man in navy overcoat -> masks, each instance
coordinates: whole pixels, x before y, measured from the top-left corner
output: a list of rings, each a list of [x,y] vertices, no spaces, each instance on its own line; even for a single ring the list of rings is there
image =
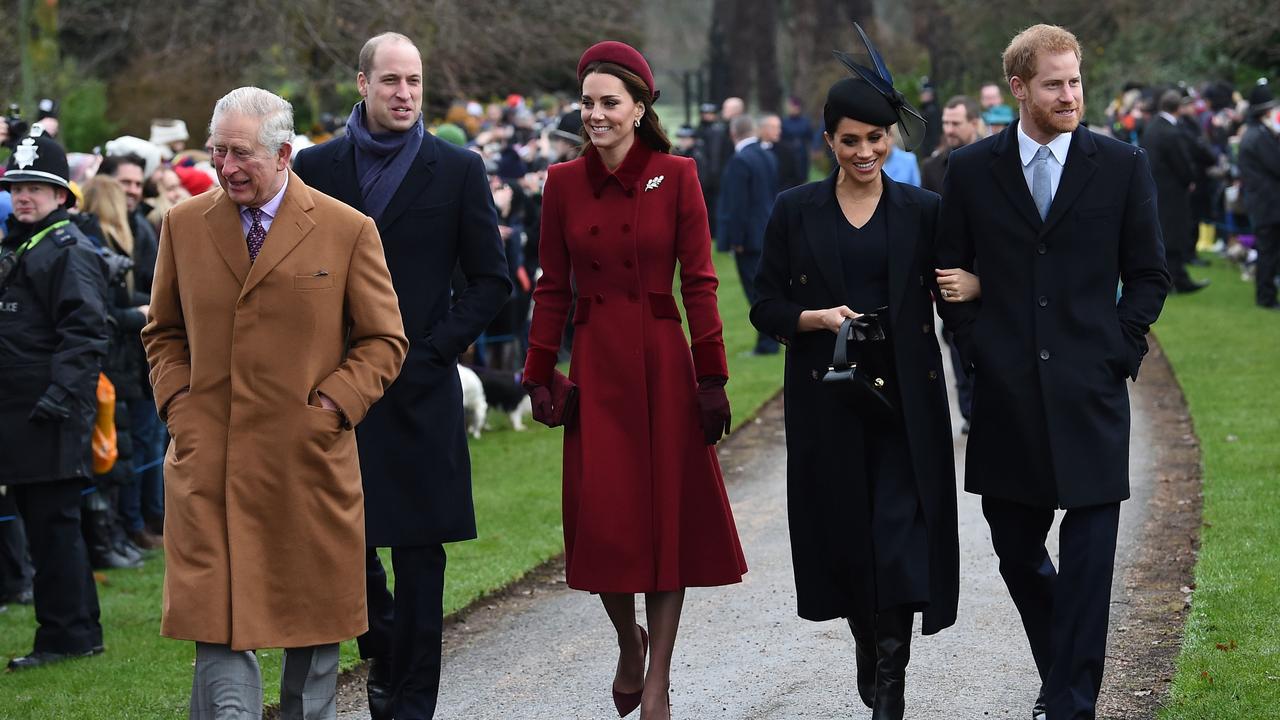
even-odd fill
[[[357,429],[360,463],[365,495],[369,632],[358,639],[362,657],[370,658],[369,693],[372,718],[432,718],[439,683],[445,555],[443,544],[476,537],[467,448],[456,359],[472,344],[508,299],[511,283],[484,166],[479,156],[439,140],[422,129],[422,68],[420,52],[407,37],[389,32],[369,40],[361,52],[357,82],[364,100],[355,106],[345,135],[298,154],[294,169],[307,184],[373,217],[381,236],[410,347],[399,377]],[[375,549],[391,547],[396,593],[387,592],[385,573]],[[450,277],[457,266],[466,279],[465,289],[451,293]]]
[[[945,178],[938,266],[981,270],[981,300],[939,304],[939,310],[954,333],[961,356],[975,380],[965,476],[967,491],[980,494],[1003,578],[1020,613],[1042,682],[1032,717],[1056,720],[1092,720],[1102,677],[1120,502],[1128,497],[1129,405],[1126,378],[1135,378],[1147,348],[1146,333],[1159,314],[1170,285],[1157,215],[1155,187],[1144,150],[1093,133],[1079,124],[1084,113],[1079,44],[1071,33],[1054,26],[1036,25],[1015,36],[1004,56],[1005,74],[1020,105],[1019,120],[999,134],[953,151]],[[1060,565],[1055,568],[1043,544],[1058,508],[1067,509],[1060,528]]]

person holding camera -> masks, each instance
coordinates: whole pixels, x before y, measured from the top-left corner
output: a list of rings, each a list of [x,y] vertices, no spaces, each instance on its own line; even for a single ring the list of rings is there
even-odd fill
[[[24,521],[35,571],[34,599],[37,628],[32,653],[9,661],[9,670],[20,670],[103,652],[98,599],[81,530],[80,505],[81,491],[92,478],[91,429],[96,413],[96,386],[108,342],[106,264],[92,243],[71,223],[67,210],[77,202],[69,188],[66,152],[53,140],[43,135],[17,141],[0,184],[12,194],[13,209],[0,250],[0,485],[6,485]]]

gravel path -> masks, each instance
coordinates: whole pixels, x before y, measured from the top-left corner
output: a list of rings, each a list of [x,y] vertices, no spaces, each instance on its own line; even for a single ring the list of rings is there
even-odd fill
[[[673,718],[726,719],[861,718],[871,714],[856,698],[852,641],[843,622],[811,623],[796,618],[787,527],[781,402],[773,403],[721,448],[721,458],[750,571],[741,585],[688,591],[673,672]],[[453,624],[447,632],[438,718],[443,720],[495,718],[616,718],[609,693],[617,649],[603,608],[594,596],[565,587],[562,570],[546,573]],[[1027,718],[1039,683],[1018,617],[999,576],[978,497],[959,492],[959,515],[962,573],[958,624],[932,637],[915,637],[907,684],[908,717]],[[1123,504],[1117,574],[1125,572],[1146,514],[1155,472],[1149,409],[1153,400],[1139,384],[1130,386],[1133,409],[1132,500]],[[1125,624],[1126,605],[1113,603],[1112,629]],[[963,469],[964,437],[956,436],[957,468]],[[367,719],[367,713],[347,712],[342,720]]]

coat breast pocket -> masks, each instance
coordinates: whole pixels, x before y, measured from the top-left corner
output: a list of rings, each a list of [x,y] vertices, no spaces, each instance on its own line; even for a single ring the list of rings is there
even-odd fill
[[[433,218],[446,215],[452,212],[456,205],[455,200],[442,203],[415,205],[411,206],[406,212],[406,215],[415,219]]]
[[[322,273],[304,274],[295,275],[293,285],[295,290],[302,291],[323,290],[332,288],[334,284],[332,275],[322,271]]]

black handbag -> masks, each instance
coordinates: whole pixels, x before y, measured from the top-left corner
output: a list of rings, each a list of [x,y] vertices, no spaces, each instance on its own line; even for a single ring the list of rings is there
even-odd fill
[[[892,385],[893,377],[887,337],[878,311],[855,318],[846,318],[838,331],[832,363],[821,381],[830,388],[847,404],[865,420],[873,422],[897,421],[901,417],[896,390]],[[848,361],[848,342],[857,342],[863,346],[859,363]]]

